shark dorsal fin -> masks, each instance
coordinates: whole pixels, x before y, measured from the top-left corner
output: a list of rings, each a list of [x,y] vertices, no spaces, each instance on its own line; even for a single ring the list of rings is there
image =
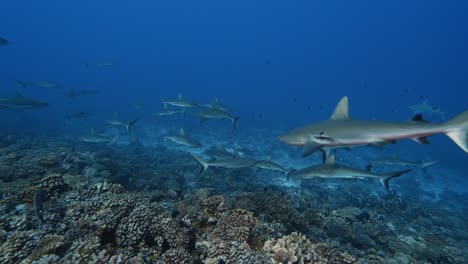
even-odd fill
[[[330,154],[327,158],[326,156],[325,164],[329,165],[333,165],[336,164],[335,156],[334,154]]]
[[[334,111],[332,115],[330,116],[330,120],[348,120],[350,119],[348,109],[348,98],[345,96],[340,100],[336,106]]]
[[[24,98],[24,97],[20,92],[16,92],[15,95],[17,98]]]
[[[179,133],[180,136],[185,136],[185,133],[183,128],[180,128]]]
[[[180,94],[182,93],[178,93],[178,99],[181,100],[183,99],[182,95]]]

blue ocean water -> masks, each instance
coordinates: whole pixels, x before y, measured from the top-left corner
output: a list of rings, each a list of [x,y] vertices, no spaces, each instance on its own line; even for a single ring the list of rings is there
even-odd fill
[[[162,146],[181,155],[190,150],[165,141],[164,136],[178,133],[180,127],[184,127],[186,135],[197,139],[204,145],[199,154],[211,147],[220,147],[257,159],[271,158],[285,167],[299,169],[321,162],[320,152],[303,159],[300,154],[301,149],[277,142],[276,137],[292,129],[329,118],[337,102],[344,96],[348,96],[350,116],[354,119],[392,121],[406,121],[416,114],[408,107],[426,102],[432,107],[431,111],[421,113],[428,122],[441,123],[467,110],[468,88],[468,4],[464,1],[264,1],[192,1],[186,0],[164,1],[84,1],[74,2],[46,0],[42,1],[11,1],[2,3],[0,22],[0,37],[9,41],[0,47],[0,98],[21,94],[25,97],[47,102],[49,106],[38,109],[1,109],[1,137],[32,138],[45,138],[44,147],[64,140],[83,152],[96,150],[117,151],[140,141],[145,149]],[[392,185],[401,197],[417,203],[408,197],[408,193],[417,193],[443,205],[460,207],[465,217],[468,193],[467,154],[443,134],[427,138],[432,144],[421,144],[405,139],[382,150],[363,147],[351,151],[339,150],[336,155],[340,164],[363,169],[369,160],[383,156],[415,161],[441,160],[440,164],[430,168],[426,174],[416,169],[411,175],[393,180]],[[189,109],[184,116],[159,117],[154,114],[164,109],[161,99],[175,100],[179,94],[188,101],[209,105],[216,99],[229,107],[229,112],[239,117],[236,129],[232,129],[229,121],[219,120],[200,123],[195,110]],[[300,180],[288,181],[281,175],[262,174],[249,180],[260,188],[273,186],[284,192],[307,189]],[[82,143],[78,138],[91,132],[110,136],[121,135],[116,144],[111,146]],[[114,117],[127,121],[138,118],[130,134],[105,122]],[[70,89],[95,91],[96,94],[69,98]],[[179,163],[190,164],[192,174],[199,164],[186,157]],[[58,83],[60,88],[41,87],[37,83],[44,81]],[[90,113],[87,118],[72,118],[66,117],[79,112]],[[455,200],[438,200],[452,194]],[[240,187],[235,192],[225,191],[225,197],[240,191]],[[334,188],[349,184],[337,181]],[[385,165],[382,170],[394,170],[393,166]],[[387,192],[383,188],[377,191],[383,196]],[[415,254],[404,252],[419,261]],[[17,80],[28,84],[22,88]],[[158,156],[171,155],[158,152]]]
[[[365,119],[406,120],[413,114],[407,107],[421,102],[422,96],[451,116],[466,110],[467,62],[466,5],[461,1],[446,3],[430,1],[379,3],[366,1],[359,4],[336,1],[298,1],[293,4],[279,1],[239,1],[232,3],[181,1],[158,3],[152,1],[128,2],[85,1],[73,4],[56,1],[42,1],[35,3],[4,3],[2,36],[13,43],[2,48],[2,93],[9,94],[19,91],[25,95],[47,100],[51,106],[36,113],[9,113],[3,115],[12,122],[10,126],[17,125],[18,116],[26,118],[35,125],[49,127],[62,118],[62,112],[89,110],[105,117],[117,112],[127,116],[140,115],[131,104],[141,104],[148,115],[160,108],[159,98],[173,98],[179,93],[192,100],[210,102],[217,96],[236,110],[236,114],[242,117],[241,127],[289,128],[325,118],[329,115],[338,99],[345,95],[349,96],[351,115]],[[63,83],[65,88],[98,90],[100,95],[73,101],[64,99],[61,93],[44,89],[21,90],[15,83],[14,79],[35,80],[48,80]],[[452,153],[451,161],[466,162],[466,156],[445,139],[436,140],[432,153]],[[118,66],[106,68],[84,66],[106,58],[118,62]],[[245,118],[253,113],[263,114],[264,118],[258,119]]]

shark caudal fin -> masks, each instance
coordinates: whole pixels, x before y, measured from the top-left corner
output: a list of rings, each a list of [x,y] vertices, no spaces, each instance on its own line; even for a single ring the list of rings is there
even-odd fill
[[[161,98],[161,102],[163,103],[163,109],[167,109],[168,108],[167,103],[165,99]]]
[[[422,165],[420,165],[424,173],[426,173],[426,169],[429,167],[437,164],[441,162],[439,161],[433,161],[429,162],[424,162],[420,164]]]
[[[139,119],[136,119],[132,121],[125,125],[126,129],[128,133],[132,131],[131,130],[133,126]]]
[[[239,119],[239,117],[233,117],[231,120],[234,130],[236,127],[237,122]]]
[[[22,88],[23,88],[23,89],[28,87],[29,86],[27,82],[20,80],[15,80],[16,83]]]
[[[406,170],[395,172],[386,173],[382,174],[382,179],[380,180],[382,184],[383,184],[387,191],[388,189],[389,191],[389,181],[394,178],[398,177],[411,171],[413,169],[408,169]]]
[[[297,170],[296,169],[292,169],[286,172],[287,181],[288,180],[289,180],[291,175],[295,173]]]
[[[449,137],[461,148],[467,153],[468,153],[468,111],[464,111],[464,112],[453,118],[448,121],[445,125],[447,128],[445,134]]]
[[[208,162],[207,162],[200,157],[189,152],[188,153],[195,161],[201,165],[201,167],[200,174],[205,172],[209,166]]]
[[[285,174],[287,178],[288,181],[290,179],[290,175],[298,170],[294,169],[291,169],[286,171],[285,170]]]

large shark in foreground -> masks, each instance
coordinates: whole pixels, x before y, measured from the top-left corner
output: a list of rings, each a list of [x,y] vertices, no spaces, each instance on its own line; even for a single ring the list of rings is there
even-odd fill
[[[42,102],[37,100],[26,98],[22,95],[20,93],[16,93],[16,95],[11,97],[0,97],[0,108],[8,108],[13,109],[18,111],[30,109],[35,109],[42,108],[48,106],[48,102]]]
[[[411,139],[423,144],[428,144],[426,137],[437,134],[445,134],[449,137],[461,148],[468,153],[468,110],[444,123],[436,124],[423,120],[422,115],[417,115],[408,121],[402,122],[391,122],[373,121],[355,120],[351,119],[348,113],[348,101],[347,97],[343,97],[337,105],[330,119],[308,125],[304,127],[298,128],[278,137],[279,141],[295,146],[303,146],[302,155],[304,157],[309,155],[318,150],[325,152],[328,150],[338,148],[346,148],[358,146],[365,146],[391,143],[401,139]]]
[[[400,176],[411,171],[411,169],[387,173],[380,174],[374,173],[369,170],[367,171],[340,165],[336,164],[334,155],[330,155],[326,160],[325,164],[315,165],[290,173],[287,178],[296,178],[305,180],[317,178],[334,179],[379,179],[386,189],[389,190],[389,181],[392,179]]]

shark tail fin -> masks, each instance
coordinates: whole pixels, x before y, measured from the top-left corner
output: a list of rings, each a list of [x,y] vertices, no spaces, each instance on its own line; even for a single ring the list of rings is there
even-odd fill
[[[23,88],[23,89],[28,87],[28,83],[24,81],[20,80],[15,80],[16,83],[22,88]]]
[[[234,129],[236,128],[237,121],[239,120],[239,117],[234,117],[234,119],[233,117],[231,121]]]
[[[421,164],[421,167],[424,173],[428,172],[425,170],[429,167],[437,164],[441,162],[439,161],[433,161],[429,162],[425,162]]]
[[[453,118],[446,123],[445,124],[447,127],[446,135],[452,139],[455,143],[467,153],[468,153],[468,111],[464,111],[464,112]]]
[[[163,108],[166,109],[168,108],[166,101],[162,98],[161,97],[161,101],[163,104]]]
[[[382,179],[380,180],[382,184],[383,184],[387,191],[388,189],[389,191],[389,181],[394,178],[396,178],[411,171],[413,169],[409,169],[405,170],[396,172],[393,172],[382,174]]]
[[[208,162],[207,162],[200,157],[189,152],[187,153],[196,161],[201,165],[200,174],[205,172],[208,168],[209,166]]]
[[[126,129],[128,133],[130,133],[133,126],[139,119],[138,118],[133,120],[127,124],[126,125]]]
[[[290,175],[297,171],[296,169],[292,169],[290,170],[285,172],[287,179],[288,181],[290,179]]]

